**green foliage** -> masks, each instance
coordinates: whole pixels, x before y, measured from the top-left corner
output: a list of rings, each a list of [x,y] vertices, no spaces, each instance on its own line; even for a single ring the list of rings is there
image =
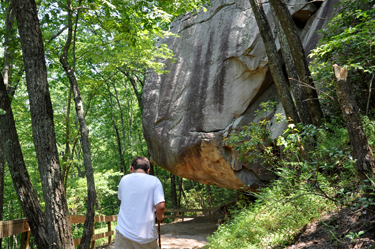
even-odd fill
[[[344,237],[346,238],[349,238],[352,242],[360,238],[361,235],[365,233],[365,231],[361,231],[357,233],[352,232],[348,232],[350,233]]]
[[[370,184],[364,185],[358,178],[354,160],[351,156],[351,149],[346,128],[341,123],[332,118],[330,123],[324,123],[319,129],[312,125],[289,125],[282,136],[278,137],[276,145],[281,149],[280,154],[272,153],[259,153],[259,148],[265,148],[264,138],[255,136],[254,128],[231,134],[227,140],[246,158],[254,158],[248,155],[255,152],[257,157],[270,164],[278,178],[271,182],[270,186],[254,194],[257,199],[254,203],[239,211],[233,220],[219,227],[218,231],[210,238],[210,242],[205,248],[267,248],[286,245],[292,242],[294,237],[303,226],[320,217],[324,212],[333,211],[336,207],[367,208],[373,207],[375,203],[373,194],[365,194],[364,189],[373,188],[370,192],[374,193],[375,179],[371,178],[367,180]],[[369,143],[373,144],[375,139],[374,132],[374,121],[364,116],[364,128],[369,138]],[[262,119],[259,123],[251,123],[250,126],[263,128],[260,133],[269,135],[268,127]],[[259,142],[253,147],[247,145],[252,140]],[[353,240],[359,238],[360,234],[351,234]],[[269,106],[269,103],[264,103],[260,106]]]
[[[242,127],[242,130],[237,133],[232,133],[229,137],[224,139],[224,142],[229,146],[235,149],[239,154],[239,159],[244,159],[250,163],[254,162],[260,157],[265,159],[262,163],[270,163],[274,162],[275,158],[273,152],[273,146],[274,144],[271,138],[271,133],[269,128],[272,124],[271,120],[267,119],[268,114],[274,112],[276,108],[277,102],[274,100],[269,100],[269,101],[261,103],[259,109],[255,111],[255,117],[262,120],[258,122],[252,122],[247,125]],[[279,113],[275,115],[275,120],[278,124],[285,118]]]
[[[318,47],[311,52],[310,57],[313,57],[311,70],[318,87],[327,94],[321,97],[326,101],[325,105],[330,105],[329,109],[332,115],[337,114],[339,110],[336,106],[336,109],[332,108],[336,104],[331,98],[336,96],[334,89],[334,80],[332,67],[333,63],[343,67],[347,66],[350,71],[349,78],[349,82],[352,82],[353,91],[357,93],[358,102],[363,106],[362,110],[366,110],[366,101],[368,97],[366,93],[374,80],[375,66],[374,46],[375,42],[375,0],[360,0],[358,1],[344,0],[338,4],[338,15],[330,21],[330,22],[324,29],[320,31],[322,38],[319,42]]]
[[[94,174],[97,197],[96,214],[99,215],[112,215],[118,213],[119,207],[117,200],[117,190],[118,184],[121,178],[121,173],[111,170],[107,170],[102,172],[95,172]],[[86,215],[87,190],[87,183],[85,178],[79,177],[70,177],[68,182],[67,193],[68,205],[71,215]]]
[[[309,194],[302,184],[295,184],[293,189],[276,180],[269,188],[265,188],[255,196],[259,197],[255,203],[243,209],[235,216],[233,220],[219,227],[218,231],[209,239],[209,244],[204,248],[252,248],[257,249],[274,247],[278,245],[284,246],[290,242],[302,227],[313,219],[320,217],[321,213],[333,210],[334,206],[330,201],[319,196]],[[304,178],[308,176],[301,176]]]
[[[371,119],[367,116],[363,116],[361,121],[362,121],[363,128],[366,135],[368,139],[368,142],[373,151],[375,150],[375,120],[369,120]]]

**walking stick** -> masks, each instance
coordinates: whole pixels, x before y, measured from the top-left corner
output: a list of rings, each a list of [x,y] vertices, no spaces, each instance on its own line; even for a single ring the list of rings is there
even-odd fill
[[[159,244],[159,248],[161,249],[161,235],[160,224],[160,220],[158,220],[158,232]]]

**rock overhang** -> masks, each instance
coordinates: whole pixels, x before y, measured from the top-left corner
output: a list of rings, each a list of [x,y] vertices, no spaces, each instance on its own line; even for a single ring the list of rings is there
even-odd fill
[[[227,188],[242,190],[248,188],[253,191],[260,186],[264,186],[274,177],[267,166],[258,162],[250,164],[240,160],[234,150],[227,146],[223,139],[227,137],[230,132],[237,131],[250,122],[255,121],[254,114],[260,103],[272,99],[278,99],[268,68],[268,61],[260,35],[248,1],[221,0],[213,2],[208,10],[193,16],[186,15],[179,18],[171,25],[171,31],[177,33],[180,37],[170,37],[161,41],[167,44],[175,53],[176,63],[166,61],[166,69],[171,71],[164,75],[157,75],[154,71],[150,71],[144,88],[143,97],[144,110],[143,117],[144,135],[149,148],[152,162],[179,176],[209,184]],[[311,24],[316,7],[304,0],[292,0],[289,6],[294,17],[306,23],[306,27],[318,27]],[[286,122],[273,125],[272,136],[276,139],[286,127]],[[301,30],[303,37],[313,37],[311,30]],[[270,21],[269,5],[264,5]],[[280,102],[275,112],[283,112]],[[305,47],[310,43],[304,39]],[[306,21],[306,14],[311,18]],[[268,118],[272,119],[273,112]]]

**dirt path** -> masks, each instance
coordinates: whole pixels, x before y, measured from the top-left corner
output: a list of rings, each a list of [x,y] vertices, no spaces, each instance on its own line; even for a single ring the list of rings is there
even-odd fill
[[[184,223],[181,220],[166,224],[161,224],[161,239],[162,249],[195,249],[203,247],[207,242],[207,236],[212,234],[218,229],[217,220],[211,221],[205,218],[196,218],[194,219],[184,219]],[[114,249],[113,243],[112,245],[100,248],[107,249]]]
[[[175,249],[196,248],[200,248],[207,244],[207,236],[212,234],[218,229],[217,221],[210,221],[207,219],[201,219],[198,218],[194,219],[185,219],[184,222],[178,221],[172,223],[166,224],[161,224],[161,235],[162,248]]]

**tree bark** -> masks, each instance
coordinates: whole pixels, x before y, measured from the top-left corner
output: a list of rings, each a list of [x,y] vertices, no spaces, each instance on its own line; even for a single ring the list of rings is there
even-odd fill
[[[12,34],[11,30],[12,30],[15,19],[14,2],[14,0],[11,0],[7,9],[5,24],[5,28],[4,49],[4,65],[3,69],[4,79],[4,83],[7,90],[8,91],[9,86],[10,70],[12,58],[12,55],[10,46],[11,42],[15,39],[15,34]]]
[[[22,48],[24,65],[26,74],[27,89],[29,96],[33,133],[33,137],[42,183],[45,206],[49,248],[73,248],[73,241],[64,187],[61,180],[61,167],[60,167],[54,127],[53,112],[48,85],[43,43],[35,1],[33,0],[18,0],[15,6],[18,29]]]
[[[124,70],[121,70],[121,71],[126,77],[130,82],[132,86],[138,102],[138,104],[141,110],[141,112],[143,112],[142,99],[142,91],[138,90],[137,83],[135,79],[131,77],[130,73]],[[142,82],[140,80],[141,84],[142,86]]]
[[[351,144],[352,144],[354,157],[357,161],[356,162],[356,168],[358,172],[359,176],[361,180],[365,180],[374,175],[375,169],[375,164],[373,156],[372,151],[368,143],[368,140],[363,130],[359,114],[359,109],[356,102],[355,97],[352,90],[350,82],[348,80],[348,72],[347,68],[342,68],[335,64],[333,67],[336,80],[336,91],[340,104],[344,120],[345,120]]]
[[[110,90],[109,84],[107,82],[107,87],[109,96],[109,100],[106,101],[110,104],[111,112],[111,118],[113,126],[115,130],[116,137],[118,150],[119,155],[120,167],[120,172],[126,173],[126,169],[124,157],[123,152],[122,144],[119,131],[115,121],[114,118],[114,109],[113,105],[112,94]],[[120,115],[122,115],[121,113]]]
[[[4,77],[3,81],[7,92],[10,93],[9,88],[10,69],[12,57],[10,46],[11,41],[15,38],[15,34],[11,36],[11,29],[13,28],[13,24],[15,19],[14,2],[10,0],[7,10],[6,14],[5,27],[4,50],[4,65],[3,69]],[[3,220],[4,200],[4,174],[5,164],[4,149],[2,143],[0,143],[0,220]],[[2,238],[0,238],[0,249],[2,248]],[[0,134],[0,140],[2,137]],[[1,130],[0,133],[1,135]]]
[[[28,174],[24,160],[15,125],[13,114],[9,97],[1,76],[0,83],[0,108],[4,111],[0,115],[0,139],[2,148],[4,148],[4,156],[7,162],[16,192],[24,213],[28,221],[36,243],[39,248],[48,248],[49,243],[48,242],[47,226],[44,213],[40,204],[35,190],[33,187]]]
[[[65,152],[62,158],[63,162],[62,181],[66,191],[67,186],[68,176],[69,170],[71,166],[71,162],[69,163],[69,167],[68,165],[68,161],[70,157],[69,155],[70,153],[70,116],[71,104],[72,88],[70,87],[68,96],[67,111],[65,122],[66,129],[65,138]]]
[[[89,130],[86,123],[82,100],[81,97],[74,69],[70,65],[68,61],[68,52],[72,42],[73,30],[73,24],[72,20],[73,10],[70,0],[67,0],[68,14],[68,35],[66,43],[64,47],[62,55],[60,57],[60,61],[66,73],[73,91],[74,98],[75,104],[76,114],[80,124],[81,144],[82,149],[87,182],[88,201],[87,202],[86,217],[84,225],[84,229],[81,242],[79,248],[90,248],[91,239],[93,232],[92,227],[93,227],[95,212],[95,204],[96,198],[95,183],[92,164],[91,157],[89,138]],[[79,10],[78,10],[76,19],[78,18]],[[75,61],[75,58],[72,59]]]
[[[5,163],[4,152],[2,143],[0,143],[0,218],[1,222],[3,220],[4,194],[4,173]],[[0,249],[2,248],[2,238],[0,238]],[[1,127],[0,130],[0,139],[2,138],[1,133]]]
[[[270,70],[280,99],[288,119],[291,118],[293,123],[297,123],[301,121],[300,120],[287,85],[282,69],[282,64],[278,54],[276,46],[274,42],[273,36],[271,32],[271,29],[262,5],[258,0],[249,0],[261,34],[265,47],[269,63]]]
[[[170,174],[171,180],[171,193],[172,203],[172,207],[175,209],[177,209],[177,194],[176,187],[175,174],[174,176],[171,172]]]
[[[175,174],[174,176],[171,172],[170,174],[171,180],[171,193],[172,203],[172,207],[173,209],[177,209],[177,195],[176,186],[176,182],[175,178],[176,180]],[[173,214],[176,216],[180,215],[179,214],[178,212]]]
[[[271,5],[271,11],[275,24],[275,28],[280,42],[280,46],[289,80],[289,83],[292,95],[295,102],[298,113],[301,120],[304,125],[313,124],[304,92],[298,81],[298,75],[296,67],[294,63],[290,48],[286,37],[284,32],[281,27],[275,11]]]
[[[323,113],[321,109],[316,90],[310,72],[306,58],[305,52],[300,38],[297,29],[288,9],[284,2],[280,0],[269,0],[269,1],[274,9],[282,27],[285,33],[290,48],[294,48],[291,51],[298,74],[300,82],[307,84],[302,88],[308,100],[308,105],[313,123],[316,126],[320,126],[323,117]]]

